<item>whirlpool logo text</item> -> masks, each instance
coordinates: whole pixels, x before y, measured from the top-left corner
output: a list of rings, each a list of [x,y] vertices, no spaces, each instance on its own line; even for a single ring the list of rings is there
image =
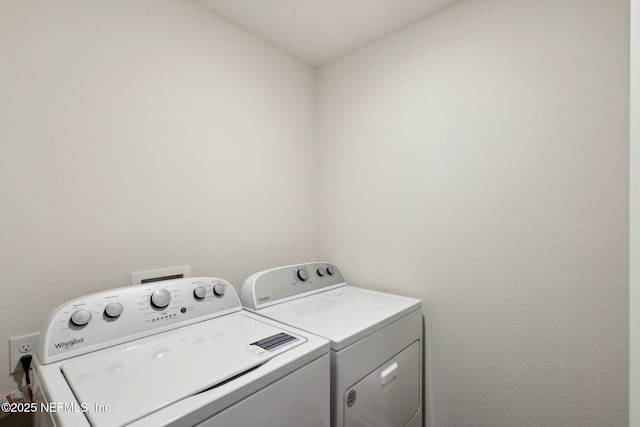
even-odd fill
[[[81,338],[75,339],[75,338],[65,342],[56,343],[55,346],[58,349],[63,348],[67,349],[77,344],[79,344],[83,342],[85,338]]]

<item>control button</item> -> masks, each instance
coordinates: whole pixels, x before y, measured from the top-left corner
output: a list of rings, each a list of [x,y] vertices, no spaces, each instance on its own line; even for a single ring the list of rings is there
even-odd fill
[[[92,316],[89,310],[85,309],[79,309],[73,313],[71,317],[71,321],[74,325],[79,326],[84,326],[90,322]]]
[[[153,293],[150,301],[152,306],[159,309],[166,308],[169,304],[171,300],[171,295],[167,290],[163,289],[162,290],[158,290]]]
[[[203,300],[206,296],[206,288],[203,286],[197,286],[194,290],[194,297],[198,300]]]
[[[225,285],[221,283],[217,283],[214,287],[213,289],[214,295],[220,297],[224,296],[226,290]]]
[[[329,275],[333,275],[335,272],[335,268],[332,266],[328,266],[327,268],[327,272]]]
[[[297,276],[301,281],[305,281],[309,279],[309,274],[307,270],[303,268],[302,268],[297,271]]]
[[[107,304],[104,311],[105,315],[111,318],[116,318],[120,316],[123,310],[123,306],[119,303],[118,302],[114,302]]]
[[[317,269],[317,274],[321,277],[325,275],[326,273],[326,269],[322,267],[321,267]]]

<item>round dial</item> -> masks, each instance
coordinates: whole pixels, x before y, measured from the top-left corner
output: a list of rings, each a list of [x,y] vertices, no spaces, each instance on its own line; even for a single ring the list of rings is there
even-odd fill
[[[151,296],[151,305],[156,308],[161,309],[166,308],[169,304],[171,300],[171,295],[167,290],[163,289],[161,290],[156,290]]]
[[[108,304],[107,304],[104,311],[105,315],[111,318],[116,318],[120,316],[123,310],[123,306],[119,303],[117,302],[113,302]]]
[[[223,296],[225,293],[225,289],[226,291],[225,285],[221,283],[217,283],[214,287],[213,290],[214,294],[219,297]]]
[[[197,286],[194,290],[194,296],[197,300],[201,300],[205,298],[206,296],[206,288],[203,286]]]
[[[90,311],[86,309],[79,309],[72,314],[70,319],[73,324],[77,326],[84,326],[90,322],[92,316]]]
[[[326,274],[326,269],[322,267],[319,267],[317,270],[317,274],[322,277],[323,276]]]
[[[309,279],[309,274],[307,270],[303,268],[302,268],[297,271],[297,276],[301,281],[305,281]]]
[[[335,272],[335,268],[332,266],[328,266],[327,268],[327,272],[329,275],[333,275]]]

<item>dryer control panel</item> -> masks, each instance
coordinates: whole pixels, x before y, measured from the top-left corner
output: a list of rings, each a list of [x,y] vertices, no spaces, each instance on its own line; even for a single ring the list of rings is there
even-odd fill
[[[40,334],[38,357],[43,364],[53,362],[187,325],[241,310],[241,305],[237,294],[232,286],[224,280],[216,278],[202,277],[170,280],[114,289],[96,293],[72,300],[60,306],[49,315]]]
[[[343,275],[334,264],[323,262],[316,262],[275,268],[255,273],[244,282],[240,294],[242,305],[250,310],[258,310],[279,303],[346,285]]]

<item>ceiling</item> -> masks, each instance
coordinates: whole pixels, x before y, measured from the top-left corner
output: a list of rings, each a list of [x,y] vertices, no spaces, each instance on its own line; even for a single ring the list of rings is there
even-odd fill
[[[460,0],[193,0],[218,16],[238,26],[315,67],[331,62],[346,53],[436,13]]]

